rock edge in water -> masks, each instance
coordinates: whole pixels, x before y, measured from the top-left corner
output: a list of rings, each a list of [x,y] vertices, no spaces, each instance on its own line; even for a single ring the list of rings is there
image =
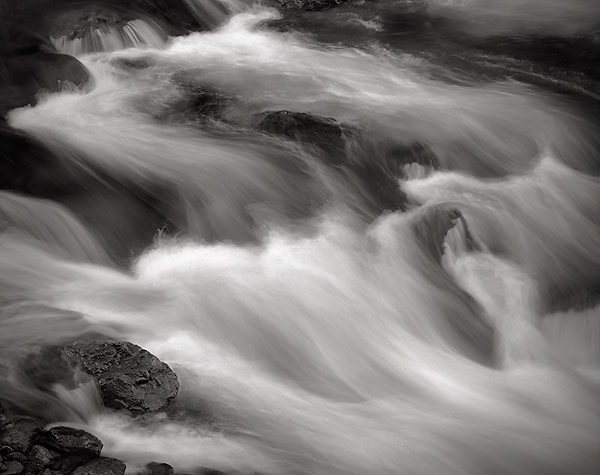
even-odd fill
[[[41,352],[31,356],[23,363],[23,370],[33,384],[43,390],[50,390],[53,385],[58,383],[70,389],[76,387],[78,383],[94,380],[98,387],[105,407],[119,410],[124,409],[136,414],[158,411],[165,408],[177,395],[179,388],[179,382],[177,376],[169,366],[144,349],[132,343],[107,339],[92,339],[79,341],[63,345],[44,348]]]
[[[32,384],[43,390],[50,390],[54,384],[61,384],[69,389],[82,382],[94,380],[100,389],[105,406],[117,409],[126,409],[136,414],[152,412],[163,408],[177,395],[179,383],[176,375],[169,366],[147,351],[132,343],[99,337],[45,348],[25,360],[22,364],[23,372]],[[56,426],[43,430],[45,422],[39,419],[15,413],[0,402],[0,474],[81,475],[123,475],[126,467],[122,461],[100,455],[104,444],[97,438],[83,430],[63,426]],[[140,472],[149,475],[175,473],[170,464],[150,463]]]

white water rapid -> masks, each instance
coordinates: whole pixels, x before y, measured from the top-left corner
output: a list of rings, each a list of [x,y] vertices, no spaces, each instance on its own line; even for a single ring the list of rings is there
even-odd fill
[[[120,268],[111,261],[102,241],[66,205],[0,192],[1,383],[3,397],[20,402],[43,397],[19,382],[14,363],[31,349],[92,331],[135,342],[172,366],[181,381],[177,418],[159,414],[138,419],[99,408],[88,387],[70,391],[58,388],[51,399],[63,422],[90,431],[105,442],[103,454],[126,461],[129,473],[151,461],[166,462],[185,474],[206,468],[241,474],[334,475],[414,475],[597,474],[600,466],[600,305],[589,300],[582,308],[559,308],[556,297],[595,287],[600,279],[600,180],[589,172],[598,159],[598,127],[565,99],[516,81],[478,83],[439,74],[439,65],[375,41],[357,47],[322,43],[307,34],[277,31],[264,22],[278,18],[274,10],[258,8],[234,15],[220,28],[159,41],[136,23],[115,47],[91,48],[64,42],[58,48],[77,55],[91,73],[92,81],[83,89],[43,95],[37,105],[9,112],[8,124],[35,137],[71,166],[157,196],[159,210],[178,226],[173,236],[157,228],[154,244]],[[318,115],[345,125],[348,163],[331,167],[317,149],[255,131],[256,114],[282,110]],[[387,150],[413,143],[425,144],[438,161],[439,169],[419,163],[397,168],[393,179],[406,198],[405,210],[374,211],[345,167],[382,163]],[[207,120],[177,112],[206,89],[223,95],[218,115]],[[145,42],[145,49],[125,49],[129,43]]]

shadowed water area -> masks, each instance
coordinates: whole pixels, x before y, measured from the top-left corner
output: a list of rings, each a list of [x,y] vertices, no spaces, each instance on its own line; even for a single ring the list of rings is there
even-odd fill
[[[157,0],[82,2],[33,0],[16,5],[1,1],[0,102],[0,400],[11,407],[55,423],[83,429],[103,440],[102,454],[124,461],[130,474],[152,461],[170,463],[178,473],[325,475],[360,474],[598,474],[600,466],[600,5],[594,0],[335,1]],[[36,386],[26,376],[23,363],[46,347],[92,334],[128,340],[157,356],[178,374],[180,393],[167,410],[142,416],[101,407],[91,387]]]

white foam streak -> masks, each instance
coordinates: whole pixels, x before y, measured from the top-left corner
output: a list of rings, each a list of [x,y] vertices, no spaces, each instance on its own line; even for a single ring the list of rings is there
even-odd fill
[[[231,245],[172,245],[150,252],[139,263],[132,278],[99,268],[68,265],[44,256],[21,252],[11,271],[3,262],[2,275],[10,275],[23,292],[56,306],[80,312],[94,325],[125,325],[123,335],[155,353],[177,371],[182,381],[181,404],[201,404],[225,424],[252,437],[208,436],[171,424],[126,429],[130,423],[101,418],[88,427],[110,441],[105,454],[118,456],[133,464],[146,462],[150,456],[139,444],[147,442],[156,457],[184,468],[197,463],[226,467],[227,454],[254,453],[232,462],[238,470],[247,473],[260,468],[271,474],[283,465],[293,473],[396,473],[399,465],[411,473],[480,473],[485,469],[500,473],[558,473],[576,467],[580,473],[592,473],[597,433],[597,391],[582,377],[546,359],[547,343],[527,348],[536,358],[512,358],[510,373],[485,368],[461,355],[444,323],[445,300],[421,275],[410,256],[416,251],[408,236],[410,218],[389,215],[370,234],[371,244],[343,221],[326,224],[317,237],[298,239],[277,232],[264,248],[242,248]],[[514,299],[512,283],[487,310],[502,308],[513,320],[534,310],[529,299]],[[494,321],[508,343],[521,347],[521,335],[512,331],[508,322]],[[482,289],[497,287],[496,272]],[[477,268],[487,272],[485,262],[474,258]],[[177,433],[182,445],[169,443]],[[191,446],[205,447],[192,456]],[[37,277],[41,264],[44,276]]]

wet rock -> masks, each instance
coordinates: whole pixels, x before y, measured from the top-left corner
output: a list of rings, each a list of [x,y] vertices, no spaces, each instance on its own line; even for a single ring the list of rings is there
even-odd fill
[[[165,463],[159,463],[151,462],[146,465],[142,470],[139,475],[175,475],[175,471],[174,471],[173,467]]]
[[[344,129],[334,119],[322,117],[310,114],[283,110],[281,111],[270,111],[260,114],[257,118],[256,128],[261,131],[276,135],[307,144],[316,146],[328,155],[333,165],[341,163],[345,154]]]
[[[48,347],[38,354],[32,355],[22,363],[23,371],[38,388],[49,391],[53,384],[59,383],[70,389],[92,377],[98,385],[105,406],[116,409],[124,409],[137,413],[157,411],[165,407],[177,394],[179,386],[176,374],[164,363],[147,351],[129,342],[121,342],[100,338],[59,346]]]
[[[121,461],[113,458],[105,457],[99,457],[75,469],[72,473],[72,475],[122,475],[125,473],[126,465]]]
[[[454,227],[456,220],[460,219],[463,215],[457,209],[450,207],[441,205],[430,207],[423,216],[413,224],[413,231],[417,241],[422,250],[437,262],[440,262],[443,252],[444,240],[448,231]]]
[[[203,125],[212,120],[222,120],[224,113],[228,106],[232,103],[233,99],[213,88],[195,83],[195,77],[187,72],[173,74],[172,81],[177,85],[180,92],[179,98],[168,105],[166,109],[162,109],[153,115],[160,121],[170,122],[192,123]]]
[[[332,8],[345,2],[349,0],[278,0],[280,7],[286,9],[298,9],[310,11],[312,10],[316,11]]]
[[[19,416],[15,416],[10,418],[0,426],[0,446],[10,447],[8,453],[6,448],[2,447],[0,452],[3,456],[15,452],[26,452],[33,438],[41,430],[41,425],[39,421],[31,418]]]
[[[49,466],[57,459],[62,455],[59,452],[41,445],[34,444],[29,450],[28,455],[28,465],[37,470],[41,470],[45,467]]]
[[[4,475],[14,475],[19,474],[23,472],[25,468],[23,464],[17,461],[7,461],[5,464]]]
[[[103,446],[102,442],[94,436],[82,430],[66,427],[55,427],[45,431],[41,432],[35,442],[46,447],[73,454],[95,456],[99,455]]]
[[[12,452],[5,456],[6,460],[12,460],[17,461],[23,464],[27,463],[27,457],[23,454],[19,452]]]
[[[0,55],[0,69],[3,73],[0,79],[0,115],[4,114],[11,109],[28,105],[33,105],[37,103],[36,95],[42,91],[55,92],[60,91],[68,83],[78,87],[86,83],[90,77],[88,72],[81,62],[74,57],[49,51],[40,50],[29,54]]]
[[[53,462],[49,467],[54,475],[64,475],[72,473],[75,469],[87,463],[95,458],[88,455],[68,454],[70,455],[63,455]]]
[[[176,374],[164,363],[144,349],[129,342],[97,341],[79,342],[64,348],[63,354],[77,362],[83,370],[97,381],[100,388],[105,406],[116,409],[125,409],[135,412],[150,412],[162,409],[177,395],[179,384]]]

